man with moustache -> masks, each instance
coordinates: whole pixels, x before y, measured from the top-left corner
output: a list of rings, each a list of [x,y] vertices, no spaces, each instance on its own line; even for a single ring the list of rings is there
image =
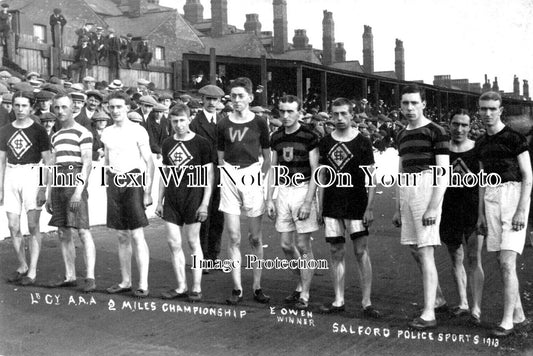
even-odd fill
[[[335,125],[335,130],[329,135],[323,138],[319,144],[320,160],[320,182],[327,182],[336,177],[332,174],[346,173],[350,175],[352,187],[340,187],[338,182],[328,187],[322,188],[319,183],[319,216],[323,217],[325,228],[325,237],[330,246],[332,261],[332,274],[335,300],[320,307],[320,311],[324,313],[337,313],[345,310],[344,292],[345,288],[345,256],[346,252],[345,237],[347,232],[353,243],[353,249],[358,267],[362,293],[362,313],[364,317],[379,318],[380,314],[371,303],[372,269],[368,246],[368,228],[373,220],[373,208],[375,192],[374,184],[370,184],[367,191],[364,172],[360,166],[372,166],[374,162],[372,143],[355,128],[351,124],[353,117],[353,105],[347,98],[337,98],[332,105],[332,115]],[[323,169],[326,165],[331,169]]]
[[[507,126],[500,120],[503,111],[501,94],[489,91],[482,94],[479,100],[479,112],[487,132],[477,140],[476,145],[480,167],[486,174],[495,173],[501,177],[501,183],[496,186],[479,187],[478,226],[482,233],[486,234],[487,251],[496,253],[503,281],[504,310],[502,319],[498,326],[490,332],[494,337],[504,337],[510,335],[514,330],[528,323],[522,307],[516,270],[516,261],[517,255],[521,254],[524,248],[532,182],[532,172],[527,141],[524,137]]]
[[[65,279],[51,283],[50,287],[71,287],[77,285],[77,281],[75,265],[76,252],[73,238],[74,230],[76,230],[83,244],[86,267],[86,277],[82,290],[87,293],[96,290],[94,270],[96,250],[90,230],[87,186],[92,167],[92,149],[93,137],[90,131],[75,121],[73,115],[73,105],[72,98],[65,94],[57,94],[53,100],[53,109],[61,128],[51,137],[52,151],[52,161],[60,174],[77,177],[74,185],[56,186],[51,186],[53,178],[51,170],[48,176],[48,197],[45,209],[52,215],[49,225],[59,227],[58,233],[65,270]]]
[[[470,315],[470,323],[476,326],[480,325],[481,306],[484,278],[484,274],[481,262],[481,255],[484,239],[483,235],[478,235],[476,231],[478,200],[478,185],[471,187],[448,187],[444,196],[440,227],[441,241],[447,245],[452,264],[453,273],[460,300],[459,304],[451,310],[453,316]],[[450,126],[450,163],[453,168],[453,172],[463,177],[469,173],[477,174],[479,170],[479,161],[474,148],[475,142],[468,138],[471,126],[471,119],[467,110],[463,109],[458,109],[451,114]],[[469,308],[467,285],[471,288],[473,307]],[[466,255],[468,263],[468,279],[463,262]]]
[[[33,101],[33,92],[16,92],[13,97],[13,110],[16,116],[15,121],[2,127],[0,131],[0,205],[3,205],[7,215],[10,233],[18,260],[19,266],[15,272],[8,277],[8,282],[24,285],[33,285],[35,281],[41,244],[41,238],[39,223],[41,208],[46,199],[46,186],[39,186],[39,169],[34,169],[42,159],[45,165],[49,165],[51,157],[49,138],[45,129],[31,118],[30,114]],[[30,257],[29,267],[26,258],[25,240],[21,233],[20,227],[22,210],[26,211],[30,241],[29,247]]]
[[[195,118],[190,125],[190,130],[207,139],[211,146],[212,160],[214,168],[214,186],[211,197],[207,219],[202,223],[200,231],[200,241],[205,260],[216,260],[220,252],[221,240],[224,224],[224,214],[219,210],[220,198],[220,173],[218,169],[218,161],[216,152],[217,148],[217,123],[222,119],[221,115],[216,113],[216,106],[220,102],[220,98],[224,96],[224,91],[217,86],[213,85],[207,85],[199,89],[199,94],[202,94],[203,110],[199,111]],[[204,270],[205,274],[209,270]]]

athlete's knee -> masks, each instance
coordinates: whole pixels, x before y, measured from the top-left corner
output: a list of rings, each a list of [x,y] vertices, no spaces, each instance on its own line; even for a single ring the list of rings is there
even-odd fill
[[[20,229],[20,222],[17,220],[16,220],[12,219],[14,220],[9,220],[8,225],[8,227],[12,236],[14,237],[18,235],[19,235]]]
[[[248,238],[249,241],[251,246],[255,248],[260,247],[262,244],[262,236],[260,233],[258,234],[249,233]]]
[[[294,246],[290,240],[282,238],[281,241],[281,246],[282,250],[286,253],[290,253],[293,252],[294,248]]]

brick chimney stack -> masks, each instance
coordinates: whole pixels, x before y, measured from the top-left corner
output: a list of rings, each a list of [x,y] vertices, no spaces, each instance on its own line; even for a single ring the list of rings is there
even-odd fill
[[[513,94],[517,96],[521,95],[520,94],[520,87],[519,78],[515,75],[514,74],[513,89]]]
[[[273,53],[285,53],[288,49],[288,32],[287,9],[287,0],[273,0],[273,9],[274,34]]]
[[[492,91],[499,92],[499,88],[498,81],[497,77],[495,77],[492,87]]]
[[[334,27],[333,14],[325,9],[323,12],[324,15],[322,24],[323,26],[323,47],[322,64],[327,65],[334,63],[335,59],[335,50]]]
[[[244,25],[244,28],[245,32],[254,33],[257,35],[260,35],[262,26],[260,22],[259,21],[259,15],[257,14],[246,14],[246,21]]]
[[[227,4],[227,0],[211,0],[211,14],[212,20],[211,37],[221,37],[226,34],[228,21]]]
[[[295,29],[295,34],[293,38],[293,45],[295,49],[304,49],[308,48],[309,44],[309,38],[307,37],[306,30],[304,29]]]
[[[204,10],[203,6],[200,1],[201,0],[186,0],[186,2],[183,8],[184,10],[184,16],[186,20],[193,24],[195,24],[203,21],[203,10]]]
[[[373,42],[373,38],[372,29],[370,26],[364,25],[363,42],[363,65],[365,72],[370,74],[374,72],[374,59]]]
[[[346,60],[346,51],[344,47],[344,43],[342,42],[338,42],[340,43],[336,43],[335,54],[335,62],[345,62]]]
[[[404,52],[403,41],[396,39],[395,56],[395,69],[396,75],[399,80],[405,80],[405,63]]]
[[[523,80],[523,96],[526,100],[530,100],[529,93],[529,89],[528,80]]]

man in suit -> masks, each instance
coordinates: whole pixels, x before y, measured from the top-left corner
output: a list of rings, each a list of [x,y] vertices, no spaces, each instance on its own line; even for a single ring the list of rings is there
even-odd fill
[[[91,39],[93,50],[95,62],[97,66],[106,56],[106,43],[107,41],[104,35],[103,31],[103,27],[97,25],[96,32],[91,33]]]
[[[61,14],[62,10],[58,8],[55,8],[52,15],[50,16],[50,20],[49,20],[52,37],[53,47],[60,47],[61,45],[61,41],[60,39],[58,43],[56,40],[56,30],[57,30],[61,31],[59,33],[61,34],[59,38],[63,37],[63,31],[65,24],[66,26],[67,21],[63,15]]]
[[[225,95],[223,90],[214,85],[207,85],[199,89],[203,102],[203,109],[199,111],[195,118],[190,125],[190,130],[209,140],[211,145],[212,159],[214,166],[215,183],[208,210],[208,216],[206,221],[202,223],[200,233],[200,241],[205,260],[216,260],[220,251],[221,238],[224,225],[224,214],[218,210],[220,201],[220,189],[218,186],[220,182],[220,176],[218,168],[217,149],[217,122],[222,118],[216,111],[216,107],[222,97]]]
[[[79,70],[79,78],[78,82],[81,82],[86,75],[86,70],[92,68],[92,64],[94,56],[92,48],[89,45],[89,37],[84,35],[81,41],[81,46],[78,50],[76,54],[74,59],[74,63],[68,67],[68,74],[69,78],[72,78],[72,72],[75,70]]]

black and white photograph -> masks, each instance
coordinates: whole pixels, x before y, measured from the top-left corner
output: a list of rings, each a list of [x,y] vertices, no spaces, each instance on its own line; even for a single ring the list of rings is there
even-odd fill
[[[533,210],[531,206],[533,179],[533,104],[528,82],[533,79],[533,0],[372,0],[0,0],[0,356],[23,355],[406,355],[533,355]]]

